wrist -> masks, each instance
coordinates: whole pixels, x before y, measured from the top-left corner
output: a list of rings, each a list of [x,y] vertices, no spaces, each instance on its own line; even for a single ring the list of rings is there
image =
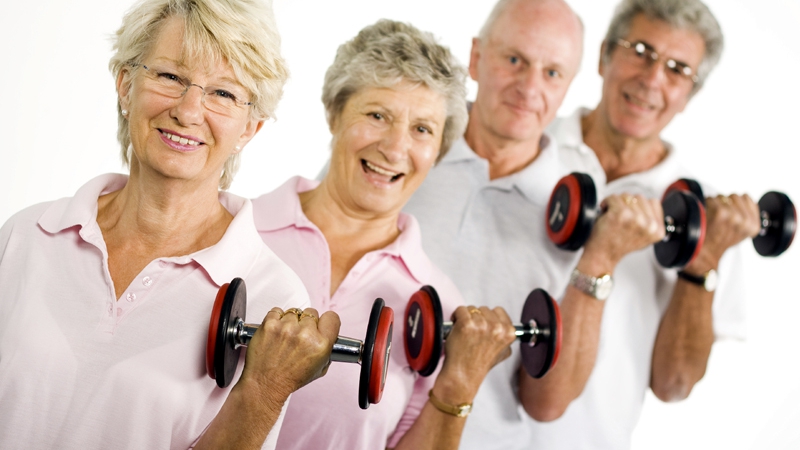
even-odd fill
[[[441,412],[460,418],[464,418],[468,416],[472,409],[472,402],[454,403],[444,400],[435,395],[433,389],[428,392],[429,398],[429,402],[437,409]]]
[[[583,273],[596,277],[606,274],[612,274],[615,268],[618,263],[617,259],[608,256],[607,252],[598,252],[584,251],[575,268]]]

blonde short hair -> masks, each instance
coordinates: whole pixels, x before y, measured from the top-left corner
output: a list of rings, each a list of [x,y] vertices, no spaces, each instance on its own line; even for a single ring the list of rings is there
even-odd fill
[[[125,14],[122,25],[116,33],[113,44],[114,53],[108,67],[116,79],[126,66],[141,63],[157,39],[161,27],[169,18],[180,17],[184,23],[183,55],[186,60],[204,61],[212,65],[224,61],[230,64],[238,80],[249,92],[252,104],[251,119],[260,120],[272,118],[283,91],[283,87],[288,77],[288,69],[280,53],[280,40],[271,5],[268,0],[141,0]],[[121,146],[122,158],[126,166],[130,164],[130,147],[131,143],[129,125],[118,103],[118,140]],[[229,187],[238,168],[240,158],[238,153],[233,155],[225,162],[220,181],[220,188],[225,190]]]
[[[465,83],[467,71],[455,58],[447,47],[438,44],[432,34],[421,31],[409,24],[383,19],[360,30],[357,36],[339,47],[333,63],[326,72],[322,97],[329,125],[341,113],[350,97],[361,90],[369,87],[390,88],[404,82],[419,83],[442,95],[446,102],[446,118],[438,160],[444,156],[454,141],[464,134],[468,118]]]

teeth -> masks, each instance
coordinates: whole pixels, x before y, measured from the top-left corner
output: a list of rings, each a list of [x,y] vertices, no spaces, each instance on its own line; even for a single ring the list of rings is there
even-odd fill
[[[368,161],[365,160],[365,163],[368,168],[373,171],[379,174],[391,177],[395,177],[395,176],[399,175],[399,173],[393,172],[388,171],[373,165]]]
[[[172,141],[177,142],[183,145],[191,145],[195,146],[200,145],[200,143],[196,141],[186,138],[182,138],[182,137],[165,132],[162,131],[162,134]]]

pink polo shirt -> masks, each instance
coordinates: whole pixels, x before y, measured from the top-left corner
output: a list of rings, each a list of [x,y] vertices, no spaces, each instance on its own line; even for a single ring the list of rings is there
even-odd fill
[[[107,247],[96,220],[98,196],[121,189],[128,182],[125,175],[108,174],[96,178],[81,187],[74,197],[33,206],[16,214],[0,230],[0,446],[4,449],[185,449],[191,446],[218,412],[231,388],[220,389],[205,371],[206,338],[211,310],[219,286],[238,276],[246,279],[248,294],[248,322],[260,322],[272,306],[286,308],[309,303],[300,279],[263,244],[253,226],[250,201],[222,192],[219,201],[235,216],[221,240],[216,245],[186,256],[158,258],[145,267],[117,301],[108,269]],[[264,448],[274,449],[280,422],[268,438]]]
[[[340,335],[363,340],[372,304],[375,298],[381,297],[395,312],[391,358],[381,401],[365,410],[359,408],[357,400],[360,366],[356,364],[333,363],[325,376],[298,390],[293,396],[278,441],[278,449],[302,449],[371,450],[394,446],[415,421],[427,399],[438,372],[429,377],[421,377],[409,368],[403,348],[403,320],[405,308],[410,296],[422,286],[428,284],[436,288],[441,298],[444,317],[449,318],[454,309],[464,301],[454,285],[423,253],[418,223],[411,215],[401,214],[397,222],[402,234],[385,248],[365,254],[350,271],[334,295],[330,296],[330,250],[322,233],[303,213],[297,194],[315,188],[318,182],[296,177],[289,180],[276,190],[253,200],[256,227],[263,240],[299,275],[308,290],[312,306],[321,312],[332,310],[341,316]]]

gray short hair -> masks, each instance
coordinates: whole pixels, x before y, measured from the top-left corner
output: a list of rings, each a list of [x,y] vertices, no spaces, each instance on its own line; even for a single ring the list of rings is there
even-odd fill
[[[212,65],[224,60],[230,64],[238,80],[250,93],[252,102],[251,119],[262,120],[273,117],[288,77],[288,69],[280,53],[280,40],[271,5],[270,0],[141,0],[126,13],[113,41],[114,54],[109,63],[109,68],[116,79],[125,67],[142,62],[156,40],[162,25],[172,17],[183,18],[184,25],[183,59],[204,61]],[[118,140],[121,146],[122,158],[126,166],[130,163],[130,133],[128,121],[122,115],[118,103]],[[220,189],[228,189],[239,166],[240,153],[235,153],[225,162],[220,181]]]
[[[467,71],[456,59],[447,47],[438,44],[431,33],[423,32],[409,24],[383,19],[360,30],[357,36],[339,47],[333,63],[326,72],[323,88],[322,97],[329,126],[341,113],[349,98],[362,89],[370,87],[390,88],[402,82],[419,83],[442,95],[446,102],[446,118],[438,160],[442,158],[456,139],[463,135],[468,119],[465,82]]]
[[[699,0],[623,0],[616,9],[605,38],[605,51],[603,55],[603,61],[607,63],[610,59],[617,40],[625,37],[629,32],[631,23],[636,15],[643,14],[649,19],[661,20],[676,28],[690,30],[698,33],[703,39],[705,46],[703,58],[697,69],[698,80],[691,91],[691,95],[697,92],[703,85],[707,77],[719,61],[723,50],[724,42],[723,36],[719,23],[707,7]]]

